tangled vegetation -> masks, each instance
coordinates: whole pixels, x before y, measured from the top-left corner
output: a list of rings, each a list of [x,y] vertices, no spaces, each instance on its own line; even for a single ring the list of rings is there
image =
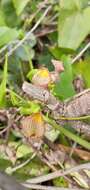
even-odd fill
[[[90,1],[88,0],[34,0],[1,0],[0,3],[0,169],[7,173],[9,175],[14,175],[18,181],[23,183],[21,184],[30,189],[38,189],[53,190],[65,188],[66,189],[90,189],[90,39]]]

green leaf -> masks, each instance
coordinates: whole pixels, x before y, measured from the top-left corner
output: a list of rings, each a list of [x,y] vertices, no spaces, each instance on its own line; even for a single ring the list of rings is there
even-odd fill
[[[29,115],[33,113],[36,113],[40,111],[40,105],[37,103],[33,101],[29,101],[25,100],[20,96],[18,94],[11,90],[10,92],[11,100],[12,103],[14,107],[15,106],[19,107],[20,113],[21,114],[25,115]]]
[[[77,62],[77,63],[72,65],[73,71],[73,72],[76,76],[80,75],[83,77],[85,84],[85,86],[86,88],[90,88],[90,57],[88,58],[83,61]]]
[[[53,180],[53,182],[54,186],[58,187],[68,187],[68,181],[67,183],[66,179],[63,178],[65,177],[60,177]],[[67,188],[67,189],[68,189],[69,188]]]
[[[64,9],[70,9],[68,10],[75,9],[79,9],[79,10],[84,7],[88,5],[88,0],[64,0],[60,1],[60,7]]]
[[[24,115],[29,115],[33,113],[36,113],[40,111],[40,105],[39,104],[32,101],[33,102],[27,101],[23,102],[23,103],[20,107],[20,113]]]
[[[24,9],[27,4],[30,0],[20,0],[22,1],[18,0],[12,0],[15,8],[16,10],[17,15],[20,15],[21,13]]]
[[[72,68],[70,60],[68,57],[63,56],[62,59],[64,63],[64,69],[65,69],[63,73],[60,74],[60,78],[59,82],[55,85],[54,91],[55,95],[64,100],[65,99],[73,96],[75,93],[72,82],[73,80]]]
[[[10,91],[11,101],[14,107],[15,106],[19,106],[22,101],[23,103],[24,99],[23,98],[18,95],[18,94],[11,90]]]
[[[17,158],[21,158],[27,155],[28,154],[32,153],[33,152],[32,149],[29,149],[31,148],[26,145],[23,144],[17,148],[17,150],[16,154]]]
[[[16,14],[15,8],[14,8],[12,0],[3,0],[1,1],[0,2],[0,6],[1,10],[3,13],[3,17],[5,20],[6,25],[9,27],[17,27],[18,25],[19,23],[20,25],[21,19],[20,21],[20,16],[19,18]]]
[[[0,26],[2,26],[6,25],[3,12],[0,10]]]
[[[11,165],[11,162],[10,161],[6,159],[0,158],[0,170],[4,171],[5,169]]]
[[[60,10],[60,13],[58,25],[58,43],[59,47],[72,49],[75,50],[79,47],[81,43],[90,32],[90,24],[89,19],[90,21],[90,7],[88,7],[81,11],[64,10]]]
[[[16,29],[13,29],[8,27],[2,26],[4,27],[0,27],[0,47],[1,47],[6,44],[15,39],[18,37],[19,33]]]
[[[67,49],[63,49],[57,46],[51,46],[53,47],[49,47],[49,50],[51,53],[55,58],[60,60],[64,53],[65,54],[72,54],[74,52],[71,50]]]
[[[0,107],[4,107],[5,105],[5,101],[6,89],[7,75],[7,63],[8,65],[7,60],[7,55],[5,59],[4,71],[3,75],[3,79],[0,86]]]

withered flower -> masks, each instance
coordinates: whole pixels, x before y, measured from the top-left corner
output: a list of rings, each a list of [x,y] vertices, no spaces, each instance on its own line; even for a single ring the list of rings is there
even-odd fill
[[[47,88],[49,83],[50,83],[51,79],[50,74],[47,68],[41,68],[43,69],[38,69],[38,70],[32,78],[32,83],[36,85],[37,86],[44,87],[42,88]]]
[[[42,138],[44,134],[45,130],[45,124],[43,119],[42,114],[40,111],[39,113],[35,113],[22,119],[21,122],[21,131],[23,135],[27,138],[31,138],[29,137],[36,138]]]
[[[48,69],[44,67],[40,69],[38,69],[38,70],[34,75],[32,78],[32,83],[37,86],[43,87],[44,88],[48,88],[50,84],[54,83],[59,80],[59,77],[60,73],[64,71],[63,63],[60,61],[52,59],[52,64],[54,65],[55,69],[53,72],[49,72],[49,71]]]

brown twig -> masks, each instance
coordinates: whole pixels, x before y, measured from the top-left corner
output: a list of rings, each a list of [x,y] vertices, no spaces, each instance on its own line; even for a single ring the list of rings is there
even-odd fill
[[[31,184],[26,183],[25,185],[23,182],[22,186],[23,185],[28,188],[35,189],[39,190],[37,189],[42,190],[72,190],[72,188],[64,188],[60,187],[48,186],[43,185]],[[82,190],[84,189],[78,188],[73,188],[73,190]]]
[[[73,58],[72,63],[72,64],[79,60],[80,58],[87,49],[90,48],[90,43],[89,41],[87,45],[86,43],[86,46],[77,54],[75,58]]]

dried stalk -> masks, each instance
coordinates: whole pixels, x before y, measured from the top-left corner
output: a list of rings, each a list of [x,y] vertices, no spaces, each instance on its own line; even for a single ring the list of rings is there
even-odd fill
[[[90,163],[85,163],[87,164],[81,164],[74,167],[72,167],[64,171],[59,170],[48,174],[46,175],[41,176],[30,179],[26,181],[26,184],[30,184],[28,183],[32,184],[45,182],[56,178],[59,177],[63,176],[64,177],[66,175],[70,174],[70,173],[82,170],[87,169],[89,170],[90,168]]]
[[[90,48],[90,43],[89,41],[87,45],[86,43],[86,46],[76,55],[77,56],[73,58],[72,63],[72,64],[79,60],[87,49]]]
[[[72,188],[66,188],[60,187],[48,186],[35,184],[25,184],[23,183],[24,186],[28,188],[40,190],[72,190]],[[73,190],[82,190],[84,189],[78,188],[73,188]]]

